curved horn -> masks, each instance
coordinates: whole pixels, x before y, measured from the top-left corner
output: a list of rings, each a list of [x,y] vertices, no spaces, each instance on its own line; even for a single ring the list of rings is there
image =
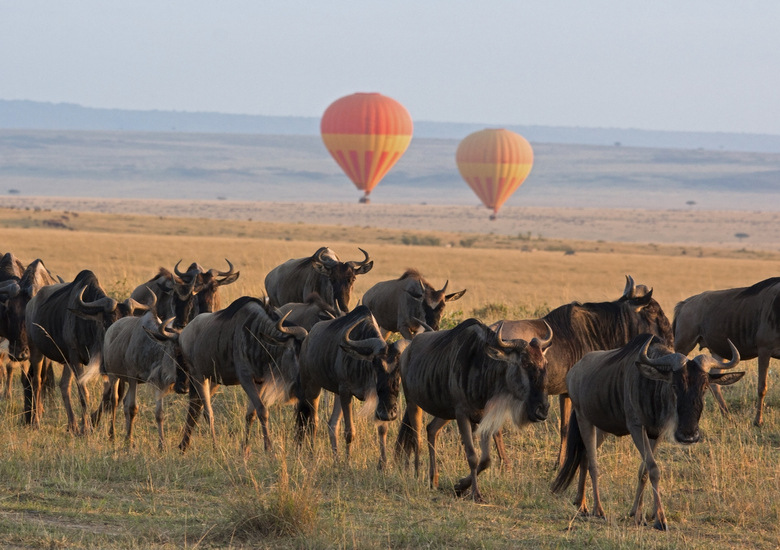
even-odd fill
[[[171,317],[160,323],[158,327],[158,331],[161,336],[167,339],[172,339],[177,338],[181,331],[181,329],[177,330],[173,329],[172,324],[176,317]]]
[[[115,310],[119,302],[108,296],[105,296],[94,301],[90,302],[83,302],[83,296],[86,290],[87,286],[84,286],[79,293],[77,299],[77,304],[80,309],[92,312],[93,311],[98,311],[111,312]]]
[[[441,290],[440,290],[437,292],[443,294],[445,293],[448,286],[449,281],[447,280],[446,280],[444,285]]]
[[[553,334],[554,336],[552,327],[548,324],[546,320],[542,320],[547,328],[548,332],[546,337],[542,339],[536,337],[532,339],[532,344],[535,340],[537,345],[543,350],[550,346],[552,344]]]
[[[331,267],[337,263],[333,259],[329,258],[324,258],[323,255],[325,252],[329,250],[327,247],[322,247],[316,254],[315,261],[325,266]]]
[[[636,292],[635,283],[633,279],[630,275],[626,275],[626,285],[623,293],[623,297],[628,298],[633,298]]]
[[[650,337],[642,348],[639,359],[639,362],[653,367],[660,372],[667,372],[679,369],[683,365],[676,359],[681,358],[685,361],[685,356],[681,354],[675,353],[670,354],[657,358],[649,358],[647,355],[650,345],[653,340],[654,336],[650,336]]]
[[[502,338],[501,334],[504,324],[503,320],[499,322],[497,330],[495,332],[496,335],[497,347],[504,349],[508,349],[512,347],[505,342]]]
[[[725,370],[733,368],[739,364],[741,358],[739,352],[736,347],[730,339],[726,339],[731,350],[731,360],[718,360],[713,357],[705,355],[701,355],[696,358],[696,361],[704,357],[708,357],[709,361],[697,361],[707,373],[712,368],[716,368],[720,370]]]
[[[416,317],[412,317],[413,321],[423,328],[425,332],[434,332],[435,330],[422,320]]]
[[[228,277],[234,274],[235,270],[233,265],[226,257],[225,259],[230,269],[226,272],[217,271],[216,269],[211,269],[210,271],[213,276]]]
[[[174,267],[174,273],[181,279],[182,279],[187,276],[187,274],[180,272],[178,268],[182,260],[181,258],[176,264]]]
[[[305,328],[299,326],[285,327],[284,328],[283,324],[292,311],[290,310],[285,313],[279,320],[276,325],[277,330],[282,333],[289,335],[298,340],[301,340],[307,336],[308,332]]]
[[[364,260],[359,262],[355,261],[352,261],[346,262],[349,266],[353,268],[357,268],[366,265],[370,260],[369,254],[363,249],[359,247],[358,247],[361,252],[362,252],[364,256]]]

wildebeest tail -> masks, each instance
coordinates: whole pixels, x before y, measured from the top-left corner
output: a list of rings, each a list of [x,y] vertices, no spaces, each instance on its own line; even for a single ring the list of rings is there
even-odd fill
[[[314,408],[311,402],[303,398],[299,397],[296,406],[296,439],[299,444],[302,443],[305,438],[308,431],[312,429],[314,418]]]
[[[78,378],[79,384],[87,384],[103,373],[102,364],[102,353],[96,353],[90,357],[90,361],[85,367],[83,373]]]
[[[582,460],[585,455],[586,450],[577,421],[576,413],[572,410],[569,423],[565,459],[558,472],[551,486],[551,491],[555,494],[559,493],[567,488],[571,483],[577,473]]]

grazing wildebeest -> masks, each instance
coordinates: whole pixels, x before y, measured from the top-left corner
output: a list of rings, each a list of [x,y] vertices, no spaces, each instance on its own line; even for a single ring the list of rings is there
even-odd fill
[[[339,317],[339,313],[336,309],[329,305],[316,293],[311,293],[304,302],[296,302],[285,304],[276,309],[282,315],[287,315],[287,321],[306,329],[308,332],[318,322],[325,320],[331,320]]]
[[[386,465],[386,445],[387,423],[397,417],[397,401],[400,390],[399,357],[408,342],[400,340],[388,346],[382,337],[378,326],[369,309],[362,304],[343,317],[315,324],[304,342],[300,354],[300,391],[297,408],[296,421],[298,442],[302,442],[308,432],[313,439],[316,431],[317,412],[321,390],[325,389],[337,395],[329,422],[329,436],[334,456],[338,459],[338,434],[342,413],[345,424],[346,461],[349,461],[350,449],[355,433],[351,405],[353,397],[371,404],[376,400],[374,411],[380,446],[380,469]]]
[[[251,423],[256,413],[261,423],[266,451],[271,449],[271,441],[268,431],[268,406],[280,398],[288,402],[295,397],[292,387],[298,376],[297,352],[308,331],[296,326],[284,326],[285,317],[280,317],[267,302],[245,295],[217,313],[203,313],[191,321],[182,331],[179,337],[179,344],[190,375],[189,407],[180,448],[183,452],[188,448],[192,431],[203,408],[215,446],[216,438],[211,398],[219,385],[241,385],[253,406],[252,415],[248,411],[244,446],[247,451]]]
[[[366,250],[360,249],[364,256],[364,260],[360,262],[355,261],[341,262],[335,252],[326,247],[321,247],[310,257],[289,260],[271,270],[265,278],[266,291],[273,306],[278,307],[290,302],[302,302],[313,292],[317,292],[327,304],[342,313],[348,312],[351,292],[357,275],[368,273],[374,265]]]
[[[767,388],[767,377],[770,358],[780,359],[780,276],[756,283],[752,286],[704,292],[690,297],[678,303],[674,311],[673,331],[676,351],[687,354],[698,344],[701,349],[707,348],[711,353],[722,356],[729,351],[727,339],[733,342],[743,359],[758,358],[758,381],[757,402],[754,425],[759,426],[763,423],[763,406]],[[713,386],[712,390],[723,412],[727,412],[728,408],[718,386]]]
[[[426,428],[429,453],[429,480],[432,488],[438,487],[438,468],[436,456],[437,433],[453,418],[457,421],[470,470],[469,475],[461,479],[454,488],[459,495],[471,487],[474,501],[483,501],[477,485],[477,475],[490,465],[490,441],[508,417],[517,425],[546,420],[549,406],[545,389],[547,376],[545,356],[553,337],[551,328],[544,339],[533,338],[530,343],[520,339],[504,340],[501,326],[497,332],[475,319],[467,319],[451,330],[418,333],[401,357],[401,377],[407,405],[396,444],[396,456],[404,454],[407,461],[410,453],[414,453],[415,474],[419,469],[419,441],[423,411],[435,416]],[[481,455],[478,459],[473,443],[472,424],[479,424]]]
[[[120,303],[106,295],[93,272],[83,269],[71,283],[60,283],[43,287],[27,304],[25,321],[30,351],[30,387],[25,396],[25,421],[38,427],[40,419],[40,368],[44,357],[65,365],[60,382],[60,389],[68,417],[68,430],[76,432],[76,422],[71,403],[70,394],[71,379],[75,376],[82,410],[82,432],[88,431],[90,426],[88,407],[89,394],[85,384],[91,376],[98,373],[102,351],[103,338],[108,327],[120,317],[131,315],[137,310],[147,310],[148,306],[130,299]]]
[[[416,319],[422,320],[434,330],[438,330],[446,302],[454,301],[462,297],[466,290],[445,295],[449,280],[445,283],[442,289],[436,290],[417,270],[408,269],[400,278],[377,283],[363,294],[362,302],[371,310],[385,337],[391,332],[399,332],[406,339],[411,339],[421,327]]]
[[[649,474],[654,496],[653,515],[656,529],[668,529],[658,486],[660,473],[653,453],[663,436],[672,432],[676,441],[685,444],[696,443],[700,437],[698,425],[703,408],[703,396],[710,384],[729,385],[739,380],[745,372],[714,373],[709,370],[734,368],[740,361],[739,351],[731,344],[731,361],[723,363],[707,355],[698,355],[692,360],[674,350],[655,336],[642,333],[620,349],[588,353],[572,367],[567,376],[567,385],[574,409],[569,428],[569,441],[564,462],[552,485],[553,492],[557,493],[568,487],[579,469],[580,473],[577,494],[574,503],[582,514],[588,514],[584,493],[587,473],[591,475],[594,502],[592,516],[605,517],[599,496],[596,451],[605,434],[630,435],[642,458],[634,502],[630,514],[638,525],[643,523],[642,496]]]
[[[556,308],[541,318],[504,322],[502,335],[506,338],[530,340],[535,337],[543,338],[547,330],[545,322],[551,327],[555,335],[551,349],[547,355],[548,375],[547,391],[549,395],[559,395],[560,411],[560,432],[561,440],[558,462],[562,463],[565,449],[567,428],[571,405],[567,392],[566,373],[586,352],[612,349],[622,346],[640,333],[650,333],[660,337],[671,346],[673,342],[671,324],[658,303],[652,296],[653,292],[642,285],[635,285],[632,277],[626,275],[626,285],[622,296],[614,302],[585,303],[573,302]]]
[[[177,345],[178,331],[166,328],[173,318],[162,322],[152,310],[139,317],[130,316],[119,319],[106,330],[103,346],[103,358],[101,366],[101,373],[107,376],[110,392],[108,405],[109,423],[109,437],[114,438],[116,408],[118,403],[120,382],[126,382],[129,387],[124,396],[123,405],[126,430],[125,442],[129,445],[132,440],[133,423],[138,410],[136,399],[137,384],[148,383],[154,386],[156,394],[155,418],[157,423],[160,449],[164,449],[163,408],[163,398],[172,391],[177,371],[177,360],[181,360]]]
[[[5,281],[19,281],[25,269],[24,265],[13,253],[9,252],[4,254],[0,258],[0,289]],[[0,361],[0,367],[5,362],[5,380],[6,384],[4,394],[10,398],[11,381],[14,361],[8,355],[5,347],[0,356],[4,361]],[[4,311],[5,307],[0,299],[0,325],[2,325],[5,315]],[[0,342],[5,338],[4,327],[0,326]]]
[[[156,306],[158,315],[164,318],[175,316],[174,328],[182,328],[199,313],[218,311],[220,304],[218,292],[219,287],[235,282],[240,275],[230,261],[226,259],[229,269],[224,272],[214,269],[206,270],[194,261],[184,273],[177,269],[182,260],[176,263],[173,274],[162,266],[155,277],[137,287],[131,294],[131,298],[143,303],[148,297],[147,288],[156,296]]]

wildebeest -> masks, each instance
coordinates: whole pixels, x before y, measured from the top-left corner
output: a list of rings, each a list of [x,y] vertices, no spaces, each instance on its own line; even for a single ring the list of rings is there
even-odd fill
[[[712,368],[731,369],[741,361],[738,350],[731,343],[731,361],[723,363],[707,355],[699,355],[690,360],[651,334],[641,334],[620,349],[588,353],[572,367],[567,376],[567,384],[574,410],[569,429],[569,441],[564,462],[552,485],[553,493],[560,492],[570,484],[579,468],[580,475],[575,503],[581,513],[588,514],[584,493],[587,473],[591,475],[594,502],[592,516],[605,517],[599,495],[596,450],[605,433],[621,436],[630,435],[642,458],[634,502],[630,514],[638,525],[643,523],[642,496],[649,474],[654,496],[653,515],[656,529],[667,530],[667,524],[658,488],[660,473],[653,452],[663,436],[671,431],[676,441],[685,444],[696,443],[700,437],[698,425],[703,408],[703,396],[710,384],[729,385],[739,380],[745,372],[714,373]]]
[[[176,379],[177,359],[181,361],[176,342],[179,332],[166,328],[173,318],[162,322],[152,310],[139,317],[130,316],[119,319],[106,330],[103,346],[103,355],[101,373],[107,376],[110,390],[108,410],[110,424],[109,437],[114,438],[115,415],[118,399],[120,382],[127,382],[129,387],[125,394],[123,403],[126,431],[126,443],[131,444],[133,423],[138,410],[136,399],[137,384],[148,383],[154,386],[156,393],[155,419],[157,423],[160,449],[164,449],[163,408],[163,398],[171,392]]]
[[[7,338],[9,342],[8,351],[9,359],[16,362],[26,361],[29,357],[29,349],[25,319],[25,313],[27,304],[38,291],[45,286],[61,282],[61,278],[55,278],[39,258],[27,266],[18,278],[14,277],[0,283],[0,336]],[[45,359],[42,373],[32,373],[32,376],[39,377],[46,388],[50,390],[54,387],[54,374],[51,360]],[[21,380],[25,392],[29,391],[31,383],[31,368],[22,369]],[[12,369],[9,361],[7,370],[7,381],[5,393],[6,398],[10,398]]]
[[[284,317],[279,317],[269,304],[256,298],[245,296],[236,300],[226,308],[215,313],[203,313],[191,321],[180,333],[179,342],[184,360],[188,365],[190,377],[189,406],[180,448],[183,452],[188,448],[192,431],[203,408],[210,427],[214,444],[216,443],[211,397],[219,385],[241,385],[254,407],[251,416],[248,411],[244,447],[248,448],[249,428],[255,413],[260,419],[266,451],[272,447],[268,429],[268,406],[280,398],[289,401],[295,397],[292,387],[298,376],[297,348],[306,335],[307,330],[294,326],[284,326]]]
[[[332,320],[339,316],[339,312],[334,308],[328,304],[316,293],[311,293],[304,302],[296,302],[284,304],[276,309],[282,315],[287,315],[287,320],[293,324],[309,330],[318,322],[325,320]]]
[[[348,461],[355,431],[352,416],[352,397],[371,403],[376,399],[375,415],[380,446],[380,469],[386,465],[386,445],[387,423],[397,417],[397,402],[400,389],[400,376],[398,368],[398,358],[408,342],[400,340],[388,346],[383,338],[370,310],[362,304],[343,317],[315,324],[304,341],[300,355],[300,391],[296,415],[297,436],[300,443],[308,432],[313,438],[316,431],[317,412],[321,390],[325,389],[337,395],[329,422],[329,436],[334,455],[338,458],[338,434],[340,421],[343,413],[345,425],[346,461]]]
[[[454,301],[462,297],[466,290],[449,294],[445,294],[449,281],[445,282],[443,289],[437,290],[416,270],[408,269],[400,278],[377,283],[363,294],[362,301],[372,312],[385,336],[391,332],[399,332],[406,339],[411,339],[421,327],[416,319],[424,320],[426,324],[434,330],[438,330],[446,302]]]
[[[131,294],[131,298],[143,303],[148,297],[147,288],[156,296],[157,314],[162,318],[175,317],[174,328],[182,328],[199,313],[217,311],[221,308],[218,292],[219,287],[235,282],[240,275],[230,261],[226,259],[229,269],[224,272],[214,269],[206,270],[194,261],[184,273],[178,269],[181,260],[175,265],[173,274],[162,266],[155,277],[137,287]]]
[[[415,472],[419,471],[419,438],[423,410],[435,417],[427,426],[427,438],[430,457],[429,480],[432,488],[438,487],[438,468],[436,456],[436,441],[438,433],[453,418],[457,422],[471,473],[456,484],[455,490],[459,494],[471,487],[474,500],[483,501],[477,485],[477,475],[490,465],[490,441],[508,417],[517,425],[546,420],[549,407],[546,390],[547,373],[545,356],[554,336],[549,329],[544,339],[534,338],[529,343],[522,339],[504,340],[502,326],[497,332],[475,319],[468,319],[450,330],[420,333],[412,340],[401,359],[401,377],[407,405],[396,444],[396,455],[415,453]],[[473,443],[472,424],[479,424],[481,455],[478,459]]]
[[[675,348],[678,352],[688,354],[698,344],[701,349],[707,348],[711,353],[722,356],[730,351],[726,340],[732,340],[743,359],[758,358],[758,381],[757,402],[754,424],[759,427],[763,421],[763,406],[766,393],[769,362],[771,358],[780,359],[780,276],[756,283],[752,286],[704,292],[690,297],[678,303],[675,308],[673,325]],[[722,411],[726,412],[728,408],[718,387],[714,385],[712,389]]]
[[[302,302],[313,292],[317,292],[325,302],[342,313],[348,312],[351,292],[357,275],[368,273],[373,268],[373,262],[366,251],[358,248],[364,255],[364,260],[359,262],[355,261],[341,262],[335,252],[326,247],[321,247],[310,257],[289,260],[274,268],[266,275],[265,282],[266,292],[273,306],[278,307],[290,302]]]
[[[76,432],[76,423],[70,399],[71,378],[75,375],[82,411],[82,431],[89,431],[88,401],[89,395],[85,383],[92,375],[98,372],[102,351],[103,338],[108,327],[120,317],[131,315],[137,310],[145,310],[149,307],[130,298],[121,303],[108,296],[100,285],[94,273],[88,270],[82,270],[71,283],[60,283],[44,287],[28,302],[26,310],[26,327],[30,351],[30,387],[25,393],[25,421],[38,427],[40,419],[40,366],[45,357],[65,365],[60,382],[60,389],[68,417],[68,429]]]
[[[0,258],[0,290],[6,281],[18,281],[21,277],[25,269],[24,265],[13,253],[9,252],[4,254]],[[0,353],[0,368],[5,367],[5,382],[6,384],[4,394],[10,397],[11,381],[14,361],[8,355],[7,349],[10,344],[6,344],[3,352]],[[0,341],[5,338],[5,329],[2,325],[5,318],[5,306],[0,299]]]
[[[622,346],[640,333],[650,333],[660,337],[671,346],[673,342],[671,324],[658,303],[652,296],[653,292],[642,285],[635,285],[633,278],[626,275],[626,285],[620,298],[612,302],[586,303],[573,302],[556,308],[541,318],[504,322],[502,335],[508,339],[522,339],[529,341],[534,337],[543,338],[547,330],[545,323],[552,327],[554,335],[552,346],[547,356],[547,368],[548,374],[547,391],[549,395],[559,395],[561,417],[560,422],[561,445],[559,451],[559,464],[563,462],[568,421],[571,409],[571,404],[567,394],[566,373],[586,352],[612,349]]]

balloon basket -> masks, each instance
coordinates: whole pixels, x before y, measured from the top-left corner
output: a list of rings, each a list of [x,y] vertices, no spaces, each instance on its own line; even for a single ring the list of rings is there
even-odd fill
[[[363,196],[359,199],[359,203],[362,204],[370,204],[370,198],[367,196]]]
[[[497,219],[497,215],[496,213],[492,213],[489,217],[489,218],[491,221],[495,221]]]

